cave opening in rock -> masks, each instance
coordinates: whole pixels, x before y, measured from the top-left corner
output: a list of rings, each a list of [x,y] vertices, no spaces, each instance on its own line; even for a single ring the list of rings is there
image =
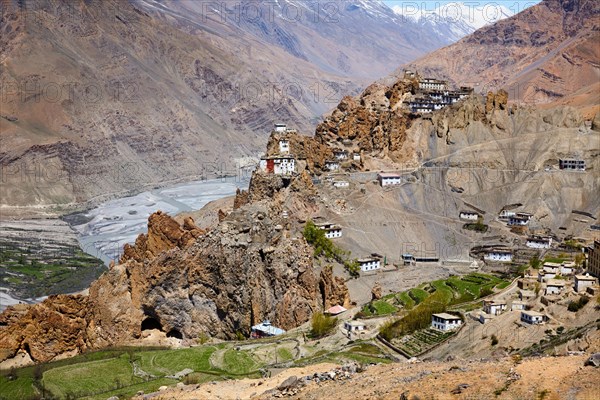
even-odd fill
[[[156,329],[162,331],[162,326],[158,320],[156,318],[152,317],[147,317],[142,321],[141,328],[142,331],[147,330]]]
[[[179,330],[175,329],[171,329],[167,334],[167,337],[171,337],[179,339],[183,339],[183,335],[182,334]]]
[[[30,347],[28,343],[24,343],[23,345],[23,349],[31,358],[31,352]]]

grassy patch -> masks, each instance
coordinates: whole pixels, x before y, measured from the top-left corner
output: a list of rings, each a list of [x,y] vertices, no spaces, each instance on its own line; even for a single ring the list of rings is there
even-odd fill
[[[248,374],[255,371],[259,369],[260,367],[249,354],[248,352],[244,351],[238,351],[234,349],[230,349],[225,352],[223,359],[223,370],[229,373],[236,375],[241,375]]]
[[[69,396],[75,396],[79,397],[101,393],[113,389],[119,389],[123,387],[138,383],[142,383],[143,379],[134,376],[132,367],[126,354],[119,357],[108,360],[95,361],[82,364],[69,365],[48,370],[44,374],[43,381],[46,388],[56,396],[62,398]]]

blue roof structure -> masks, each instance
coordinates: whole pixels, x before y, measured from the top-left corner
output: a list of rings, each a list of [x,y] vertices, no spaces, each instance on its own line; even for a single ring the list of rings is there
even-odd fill
[[[271,336],[275,336],[283,334],[286,332],[285,330],[272,326],[269,320],[265,320],[260,324],[253,326],[252,327],[252,331],[258,331],[266,335]]]

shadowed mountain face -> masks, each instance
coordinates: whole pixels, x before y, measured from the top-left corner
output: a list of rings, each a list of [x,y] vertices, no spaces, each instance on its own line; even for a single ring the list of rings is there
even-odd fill
[[[123,195],[166,182],[235,173],[248,156],[257,156],[267,140],[266,135],[274,121],[282,121],[308,132],[320,116],[334,106],[344,94],[353,93],[374,78],[389,73],[390,67],[408,61],[444,43],[425,34],[417,25],[409,21],[399,24],[393,12],[380,2],[248,2],[159,1],[147,0],[117,1],[22,1],[2,0],[0,41],[1,133],[0,162],[3,170],[0,204],[6,205],[4,213],[32,212],[51,213],[64,212],[64,207],[108,196]]]
[[[434,52],[410,64],[410,68],[418,69],[420,73],[448,78],[456,83],[474,86],[483,92],[503,87],[508,91],[511,99],[519,100],[532,104],[568,104],[579,108],[589,119],[599,110],[600,98],[600,83],[598,79],[600,72],[600,2],[588,0],[546,0],[512,17],[480,30],[452,45]]]

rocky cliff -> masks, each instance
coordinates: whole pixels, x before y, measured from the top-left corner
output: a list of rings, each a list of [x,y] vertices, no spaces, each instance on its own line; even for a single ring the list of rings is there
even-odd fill
[[[598,76],[600,69],[600,49],[597,44],[600,40],[600,2],[584,0],[545,0],[514,16],[480,29],[456,43],[431,53],[399,69],[396,76],[400,75],[405,67],[418,71],[423,75],[449,79],[459,85],[473,86],[482,93],[503,88],[509,93],[511,99],[534,105],[570,105],[580,109],[586,118],[591,119],[599,109],[600,100]]]
[[[157,329],[172,337],[191,339],[203,334],[224,339],[233,338],[239,333],[248,334],[251,326],[267,319],[283,329],[291,329],[309,320],[313,313],[335,304],[349,304],[349,295],[343,279],[333,276],[331,269],[325,269],[320,274],[313,264],[313,250],[282,216],[283,204],[291,213],[290,217],[306,217],[311,211],[311,181],[301,174],[286,188],[280,178],[256,172],[253,177],[248,194],[249,200],[227,215],[223,214],[219,225],[205,233],[188,217],[181,226],[173,219],[160,211],[150,216],[147,235],[140,235],[133,246],[126,246],[122,259],[91,285],[88,296],[54,296],[35,306],[8,308],[0,317],[0,345],[3,360],[12,357],[19,351],[27,352],[33,361],[47,361],[66,352],[76,353],[88,349],[130,343],[144,337],[146,329]]]

